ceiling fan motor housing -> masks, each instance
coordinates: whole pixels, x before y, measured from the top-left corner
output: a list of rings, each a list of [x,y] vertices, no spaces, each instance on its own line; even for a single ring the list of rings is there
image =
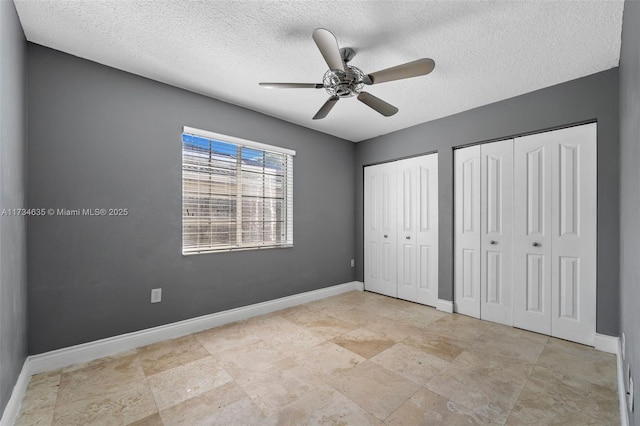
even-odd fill
[[[337,96],[343,98],[358,95],[362,90],[364,86],[364,73],[357,67],[349,65],[345,65],[345,71],[339,70],[328,70],[323,77],[323,85],[327,92],[332,96]]]

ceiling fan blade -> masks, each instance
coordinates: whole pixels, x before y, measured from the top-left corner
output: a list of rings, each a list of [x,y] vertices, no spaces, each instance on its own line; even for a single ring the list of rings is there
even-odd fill
[[[262,82],[258,85],[269,89],[280,88],[312,88],[319,89],[324,87],[323,84],[307,83],[280,83],[266,82]]]
[[[336,37],[329,31],[322,28],[314,29],[312,37],[318,47],[326,62],[331,70],[340,70],[344,71],[344,63],[341,56]]]
[[[358,96],[358,100],[375,110],[384,116],[388,117],[393,115],[398,112],[398,108],[374,96],[367,92],[362,91]]]
[[[429,74],[435,67],[435,62],[429,58],[425,58],[382,70],[369,74],[366,77],[364,82],[367,84],[376,84],[391,81],[419,76]]]
[[[314,120],[321,119],[325,118],[340,98],[338,96],[334,96],[329,98],[316,114],[313,118]]]

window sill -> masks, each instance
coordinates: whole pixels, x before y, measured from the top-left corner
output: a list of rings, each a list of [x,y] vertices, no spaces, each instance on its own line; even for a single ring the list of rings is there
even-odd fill
[[[232,248],[217,249],[194,251],[195,252],[182,253],[183,256],[187,256],[204,254],[221,253],[225,253],[245,251],[257,251],[271,249],[280,249],[293,248],[294,246],[292,243],[287,245],[265,246],[246,247]]]

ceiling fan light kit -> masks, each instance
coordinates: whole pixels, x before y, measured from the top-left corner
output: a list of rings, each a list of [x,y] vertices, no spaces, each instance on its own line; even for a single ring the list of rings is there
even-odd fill
[[[313,118],[315,120],[325,118],[340,98],[344,98],[356,96],[358,100],[386,117],[392,116],[398,112],[398,108],[364,91],[364,85],[370,85],[414,77],[429,74],[435,68],[435,62],[431,59],[425,58],[375,72],[371,74],[366,74],[356,67],[348,64],[355,55],[355,50],[350,48],[339,48],[336,37],[326,29],[319,28],[314,30],[312,37],[329,68],[324,75],[322,84],[310,83],[259,83],[260,86],[267,88],[324,88],[330,96]]]
[[[358,68],[354,66],[345,65],[345,70],[328,70],[323,77],[323,86],[330,96],[351,97],[359,94],[362,90],[364,86],[364,73]]]

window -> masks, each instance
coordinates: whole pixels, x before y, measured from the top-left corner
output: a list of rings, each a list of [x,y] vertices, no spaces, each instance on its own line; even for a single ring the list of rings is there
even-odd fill
[[[293,204],[292,200],[293,184],[293,158],[295,151],[196,129],[184,127],[182,138],[182,164],[183,254],[293,246]]]

